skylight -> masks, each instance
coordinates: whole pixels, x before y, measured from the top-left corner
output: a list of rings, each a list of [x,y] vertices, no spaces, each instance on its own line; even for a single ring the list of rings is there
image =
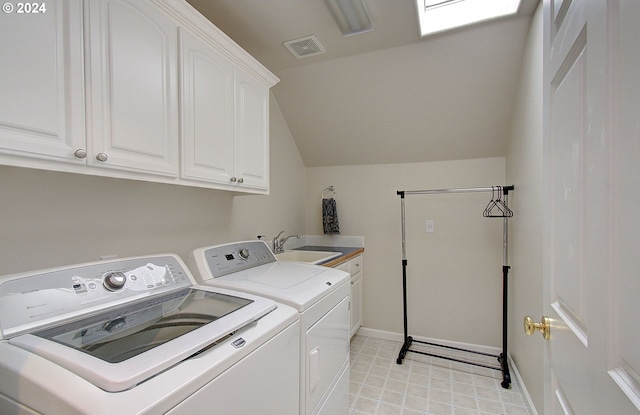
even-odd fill
[[[416,0],[417,4],[421,34],[423,36],[456,28],[516,13],[521,0]]]

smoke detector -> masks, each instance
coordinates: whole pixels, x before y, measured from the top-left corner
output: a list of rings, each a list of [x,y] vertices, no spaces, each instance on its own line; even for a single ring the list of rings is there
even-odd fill
[[[324,48],[319,41],[315,35],[311,35],[288,41],[283,43],[286,48],[298,59],[304,58],[317,55],[322,54],[326,52]]]

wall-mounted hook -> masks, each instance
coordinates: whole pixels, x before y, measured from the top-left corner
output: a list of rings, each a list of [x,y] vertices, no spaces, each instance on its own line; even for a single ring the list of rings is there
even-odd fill
[[[335,195],[335,186],[333,185],[331,185],[329,186],[323,190],[321,198],[324,199],[325,199],[325,192],[329,191],[333,193],[334,197]]]

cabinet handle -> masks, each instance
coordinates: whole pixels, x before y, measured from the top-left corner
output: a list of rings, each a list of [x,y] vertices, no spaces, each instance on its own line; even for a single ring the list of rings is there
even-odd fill
[[[101,152],[96,155],[96,158],[98,161],[105,162],[108,160],[108,155],[105,153]]]
[[[244,182],[243,178],[238,178],[238,183],[243,183]]]
[[[235,177],[231,177],[230,180],[232,182],[236,182],[237,180],[237,178]]]
[[[87,154],[86,150],[82,149],[78,149],[74,152],[74,156],[80,159],[82,159],[86,158]]]

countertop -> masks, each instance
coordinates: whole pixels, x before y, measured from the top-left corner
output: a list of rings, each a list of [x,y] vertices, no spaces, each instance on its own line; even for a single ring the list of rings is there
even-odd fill
[[[302,246],[304,247],[293,248],[296,250],[319,251],[334,252],[341,252],[343,255],[329,260],[322,263],[318,264],[319,265],[330,267],[335,267],[349,260],[358,255],[362,254],[364,251],[364,247],[345,247],[323,246]]]

